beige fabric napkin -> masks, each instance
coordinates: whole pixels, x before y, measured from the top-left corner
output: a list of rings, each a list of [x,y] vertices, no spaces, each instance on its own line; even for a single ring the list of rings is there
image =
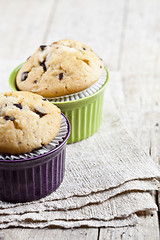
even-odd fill
[[[136,212],[150,210],[157,210],[157,207],[153,200],[152,196],[148,193],[134,192],[118,195],[100,204],[95,204],[89,205],[79,209],[75,209],[67,211],[43,211],[39,213],[29,213],[23,214],[18,217],[18,221],[28,221],[28,219],[32,219],[32,221],[42,221],[65,220],[90,220],[88,219],[102,220],[106,221],[108,220],[112,220],[115,218],[122,218],[127,217],[133,213]],[[0,218],[0,223],[5,222],[17,221],[17,214],[13,215],[7,215]]]
[[[137,224],[139,219],[138,218],[136,215],[137,214],[132,214],[132,215],[126,218],[122,219],[116,219],[108,221],[97,220],[93,220],[73,221],[56,220],[52,221],[43,222],[39,221],[35,222],[31,219],[27,222],[22,222],[24,221],[18,222],[19,221],[13,222],[3,223],[1,224],[1,228],[16,227],[31,228],[55,228],[59,227],[64,228],[70,228],[89,227],[116,227],[133,226]]]
[[[131,192],[133,193],[128,193],[116,196],[100,204],[94,204],[78,209],[71,210],[67,211],[43,211],[40,213],[28,213],[20,215],[7,215],[0,218],[0,224],[4,225],[9,223],[12,225],[18,222],[20,227],[26,223],[26,227],[30,227],[32,223],[37,223],[37,227],[39,227],[38,223],[44,223],[49,225],[54,222],[58,220],[68,221],[73,223],[77,221],[82,221],[81,222],[88,220],[92,220],[93,225],[95,220],[98,226],[97,220],[102,221],[104,226],[105,222],[107,226],[107,221],[124,219],[128,217],[133,213],[144,211],[157,210],[156,204],[154,203],[153,199],[149,193]],[[98,224],[101,226],[101,223]],[[135,219],[133,219],[135,223]]]
[[[159,168],[147,154],[140,148],[136,144],[132,138],[128,134],[122,125],[111,98],[106,91],[104,106],[104,112],[102,125],[98,132],[91,137],[78,143],[67,145],[66,172],[64,181],[58,190],[45,198],[31,203],[19,204],[13,204],[0,202],[0,228],[4,228],[10,226],[37,227],[43,228],[49,226],[59,226],[68,228],[71,227],[90,226],[94,227],[99,226],[116,226],[131,225],[136,223],[137,219],[134,213],[142,211],[156,210],[156,206],[150,194],[145,191],[158,189],[158,184],[156,180],[160,178],[160,172]]]
[[[33,212],[52,211],[58,210],[62,210],[77,209],[81,207],[86,206],[92,203],[101,203],[112,197],[118,195],[116,194],[124,193],[130,191],[144,191],[155,190],[159,187],[159,182],[155,180],[136,180],[134,181],[127,182],[123,184],[116,188],[95,193],[90,194],[85,196],[75,196],[64,199],[56,200],[54,200],[54,194],[50,194],[50,199],[44,198],[39,201],[35,201],[28,203],[12,204],[6,203],[2,203],[0,209],[0,215],[9,214],[7,215],[18,214]],[[51,200],[51,196],[53,196],[52,198]]]

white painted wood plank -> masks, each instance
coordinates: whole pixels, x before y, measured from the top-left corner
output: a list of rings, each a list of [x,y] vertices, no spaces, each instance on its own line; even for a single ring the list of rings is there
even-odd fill
[[[16,60],[20,61],[24,61],[33,51],[35,51],[42,42],[47,26],[49,20],[50,14],[56,0],[45,0],[47,1],[39,0],[22,0],[24,1],[18,0],[15,1],[9,0],[6,1],[1,1],[0,10],[0,17],[1,21],[0,28],[0,33],[1,53],[0,57],[2,58]]]
[[[159,148],[160,142],[160,129],[159,125],[160,113],[160,94],[159,96],[160,84],[159,78],[160,76],[160,44],[159,46],[160,32],[159,24],[160,18],[159,12],[160,6],[160,2],[156,0],[152,1],[126,1],[126,21],[124,25],[124,33],[122,43],[120,66],[119,72],[111,72],[111,82],[110,84],[112,96],[113,96],[123,122],[125,126],[134,138],[157,163],[160,162],[160,152]],[[142,218],[142,223],[134,229],[130,228],[118,230],[109,229],[109,231],[105,230],[101,230],[102,235],[102,239],[159,239],[159,233],[158,218],[156,214],[153,220],[150,216],[146,218]],[[135,235],[131,234],[132,229]]]
[[[81,41],[89,45],[94,49],[97,54],[103,58],[107,65],[109,69],[116,69],[118,65],[119,57],[119,49],[121,42],[122,26],[123,20],[124,0],[119,1],[115,0],[110,1],[102,0],[87,0],[83,1],[79,0],[78,1],[72,0],[60,0],[57,6],[55,16],[51,25],[49,33],[46,39],[48,43],[61,39],[67,38]]]
[[[160,115],[160,110],[159,106],[160,102],[160,97],[159,93],[160,89],[160,83],[159,79],[160,75],[160,47],[159,43],[160,35],[160,28],[159,24],[160,18],[159,12],[160,6],[160,2],[157,0],[140,1],[136,0],[134,1],[127,1],[127,21],[123,44],[123,49],[121,61],[121,75],[122,87],[124,95],[124,103],[125,114],[122,109],[122,107],[120,112],[122,117],[126,120],[126,124],[133,133],[135,137],[144,148],[149,148],[150,141],[150,133],[155,131],[155,125],[158,123]],[[120,103],[115,100],[117,105]],[[153,138],[156,135],[152,134]]]
[[[58,240],[76,240],[74,239],[83,240],[97,240],[98,233],[98,229],[90,228],[92,229],[73,229],[69,230],[55,229],[46,229],[42,230],[28,229],[9,229],[3,230],[3,234],[5,238],[5,240],[48,240],[53,240],[51,239]]]
[[[23,62],[37,49],[39,45],[43,43],[43,39],[44,35],[48,22],[50,14],[56,0],[45,0],[47,1],[39,0],[22,0],[24,1],[19,0],[11,1],[13,0],[1,1],[0,2],[0,48],[0,70],[1,74],[0,83],[0,92],[10,90],[8,82],[8,79],[11,72],[16,66]]]
[[[141,216],[141,223],[135,227],[127,227],[114,229],[112,228],[105,229],[101,229],[100,234],[99,240],[120,240],[118,239],[125,240],[159,240],[159,232],[158,227],[157,216],[155,212],[153,215]]]

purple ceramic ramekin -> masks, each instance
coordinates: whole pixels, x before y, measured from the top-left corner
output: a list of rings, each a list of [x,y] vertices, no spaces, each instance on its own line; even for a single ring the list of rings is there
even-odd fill
[[[24,202],[31,201],[39,199],[48,195],[54,191],[59,187],[62,182],[64,176],[65,168],[66,144],[68,139],[70,135],[71,129],[70,124],[67,118],[62,114],[66,121],[68,127],[68,131],[65,138],[63,140],[57,147],[50,151],[44,154],[35,157],[23,159],[13,160],[8,160],[0,159],[0,200],[10,202]]]

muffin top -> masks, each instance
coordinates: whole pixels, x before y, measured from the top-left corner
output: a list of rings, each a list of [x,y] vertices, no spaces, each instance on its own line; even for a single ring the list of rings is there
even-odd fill
[[[9,92],[0,94],[0,152],[2,153],[15,154],[26,153],[43,146],[48,144],[55,138],[58,133],[60,129],[61,121],[61,113],[60,109],[48,101],[44,98],[36,94],[20,91],[22,92]]]
[[[59,40],[61,41],[54,42],[50,45],[41,45],[38,49],[23,65],[18,73],[16,80],[17,89],[21,90],[28,91],[39,94],[45,97],[50,98],[62,96],[74,93],[79,92],[89,87],[97,81],[100,77],[103,71],[104,65],[102,61],[93,51],[90,47],[80,42],[71,40]]]

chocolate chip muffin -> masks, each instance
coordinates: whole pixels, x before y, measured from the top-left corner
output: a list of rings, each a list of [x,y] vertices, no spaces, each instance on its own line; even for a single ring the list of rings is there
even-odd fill
[[[17,88],[20,90],[28,91],[39,94],[43,96],[48,98],[52,98],[66,95],[79,92],[89,87],[97,81],[100,77],[103,71],[104,65],[102,61],[93,51],[90,47],[80,42],[71,40],[59,40],[61,41],[54,42],[50,45],[41,45],[35,53],[30,57],[28,59],[21,68],[17,75],[16,82]]]
[[[15,154],[26,153],[43,146],[51,142],[59,132],[61,123],[61,113],[60,109],[48,101],[44,98],[36,94],[20,91],[22,92],[11,92],[0,94],[0,152],[2,153]]]

